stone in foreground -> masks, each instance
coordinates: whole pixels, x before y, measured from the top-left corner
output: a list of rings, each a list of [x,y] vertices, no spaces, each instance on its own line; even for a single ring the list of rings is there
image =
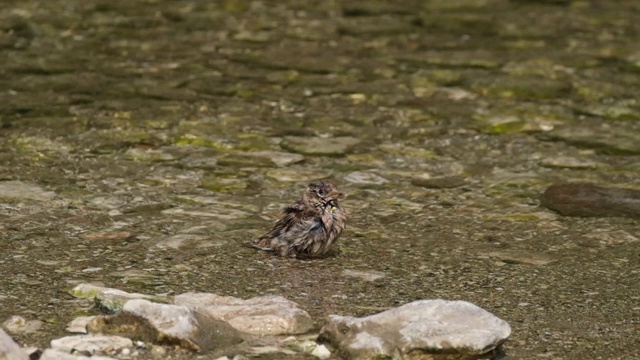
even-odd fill
[[[130,339],[118,336],[84,335],[74,335],[52,340],[51,343],[51,348],[65,353],[78,352],[92,354],[107,354],[107,353],[133,347],[133,343]]]
[[[176,345],[190,350],[204,352],[229,347],[242,341],[237,331],[228,324],[203,313],[192,310],[184,306],[154,303],[143,299],[135,299],[127,302],[124,306],[122,312],[112,316],[100,316],[92,320],[87,327],[90,333],[116,334],[134,338],[147,342],[170,345]]]
[[[274,335],[303,334],[312,329],[313,323],[308,313],[300,309],[296,303],[279,296],[261,296],[245,300],[229,296],[223,296],[207,293],[185,293],[174,297],[174,304],[183,305],[227,322],[236,329],[243,332],[256,335]]]
[[[559,184],[550,186],[541,196],[541,205],[555,211],[565,216],[600,217],[629,217],[640,218],[640,191],[634,189],[612,188],[607,188],[585,183],[569,183],[565,184]]]
[[[330,345],[343,359],[457,359],[478,359],[490,357],[509,336],[511,332],[509,324],[474,304],[463,301],[449,301],[437,299],[416,301],[381,313],[362,318],[346,316],[330,315],[328,322],[321,331],[317,341]]]
[[[20,347],[1,327],[0,329],[0,359],[5,360],[28,360],[29,358],[27,354]]]

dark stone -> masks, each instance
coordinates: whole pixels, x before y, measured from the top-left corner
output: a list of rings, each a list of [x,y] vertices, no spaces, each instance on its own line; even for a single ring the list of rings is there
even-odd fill
[[[437,189],[454,188],[462,186],[466,184],[465,178],[461,176],[449,176],[445,177],[426,179],[419,179],[421,178],[412,179],[411,183],[416,186],[421,186],[421,187]]]
[[[550,186],[541,196],[541,205],[557,212],[565,216],[602,217],[611,217],[620,216],[640,218],[640,190],[617,188],[605,188],[590,184],[580,183],[571,183],[569,184],[559,184]]]

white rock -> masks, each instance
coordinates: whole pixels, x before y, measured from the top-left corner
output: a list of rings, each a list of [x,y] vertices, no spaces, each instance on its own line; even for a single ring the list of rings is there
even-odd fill
[[[94,360],[115,360],[115,358],[102,356],[93,356],[89,357],[80,355],[71,354],[67,352],[62,351],[53,349],[47,349],[41,354],[40,360],[89,360],[87,359]]]
[[[5,360],[29,360],[29,357],[25,351],[21,349],[19,345],[0,327],[0,359]]]
[[[509,324],[490,313],[475,305],[464,301],[420,300],[380,313],[362,318],[346,316],[331,315],[327,323],[322,329],[318,338],[318,342],[331,344],[348,359],[366,359],[378,357],[403,358],[411,353],[438,354],[446,353],[457,359],[474,359],[481,355],[491,352],[506,340],[511,332]]]
[[[79,298],[95,299],[100,309],[109,313],[119,312],[127,301],[135,299],[164,300],[163,298],[146,294],[134,293],[130,293],[117,289],[104,287],[86,283],[83,283],[78,285],[68,292],[73,296]]]
[[[5,329],[11,333],[16,334],[32,333],[35,332],[41,328],[43,324],[41,320],[33,320],[27,321],[23,316],[14,315],[1,324]]]
[[[74,319],[68,323],[66,329],[65,327],[65,331],[73,333],[81,333],[85,334],[87,333],[86,326],[91,320],[95,318],[95,316],[85,316],[83,317],[79,317]]]
[[[225,321],[238,330],[247,333],[259,335],[275,335],[300,334],[308,332],[313,326],[312,320],[307,312],[299,308],[297,304],[280,296],[266,296],[256,297],[246,300],[228,296],[220,296],[208,293],[185,293],[174,297],[174,303],[186,306],[210,315],[215,318]]]
[[[103,353],[113,351],[119,351],[125,348],[133,347],[133,341],[125,337],[117,336],[89,335],[74,335],[52,340],[51,343],[51,348],[64,352],[71,353],[72,351],[85,352],[92,354],[97,353]]]

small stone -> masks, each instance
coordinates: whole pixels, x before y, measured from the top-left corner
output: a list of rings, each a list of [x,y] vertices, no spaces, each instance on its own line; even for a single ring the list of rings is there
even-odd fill
[[[359,278],[366,281],[374,281],[385,277],[385,274],[383,272],[375,271],[364,271],[352,270],[348,269],[341,272],[343,276]]]
[[[242,342],[241,338],[236,330],[223,321],[218,320],[204,313],[192,310],[184,306],[154,303],[141,299],[135,299],[127,302],[120,313],[110,316],[100,316],[94,319],[88,326],[89,333],[119,334],[149,342],[177,345],[195,351],[207,351],[224,348]]]
[[[361,171],[356,171],[348,174],[345,178],[346,181],[354,184],[375,185],[380,185],[388,182],[388,180],[376,174],[371,172]]]
[[[73,351],[90,353],[88,354],[105,353],[111,351],[120,351],[125,348],[133,347],[133,342],[129,339],[124,337],[118,336],[90,335],[74,335],[57,339],[51,340],[51,346],[53,349],[63,351],[69,353]]]
[[[86,327],[89,322],[95,318],[95,316],[85,316],[83,317],[79,317],[74,319],[68,323],[66,328],[65,329],[66,332],[75,333],[79,333],[86,334],[87,332]]]
[[[39,330],[42,326],[43,322],[39,320],[33,320],[27,321],[24,317],[15,315],[12,316],[2,323],[2,325],[5,329],[11,333],[16,334],[22,334],[33,333]]]
[[[466,179],[461,176],[446,176],[448,177],[432,178],[415,178],[411,180],[412,185],[428,188],[439,189],[454,188],[462,186],[466,184]]]
[[[29,360],[29,357],[25,351],[0,327],[0,359],[7,360]]]
[[[97,305],[103,312],[110,313],[114,313],[120,311],[126,302],[133,299],[147,299],[159,301],[164,301],[165,299],[155,296],[137,293],[130,293],[117,289],[98,286],[86,283],[83,283],[76,286],[74,289],[70,290],[71,295],[77,298],[95,299]]]
[[[500,252],[496,251],[487,253],[482,255],[490,257],[497,258],[504,263],[509,264],[527,264],[539,266],[546,265],[552,262],[557,261],[553,258],[540,254],[524,251],[510,250],[512,251],[504,251]]]
[[[559,156],[543,159],[540,163],[541,166],[552,168],[558,168],[581,169],[594,169],[598,167],[598,163],[588,160],[583,160],[568,156]]]
[[[474,359],[492,352],[506,340],[512,332],[509,324],[481,308],[466,301],[420,300],[377,314],[362,318],[347,316],[330,315],[318,338],[318,343],[328,343],[346,358],[353,359],[390,358],[408,358],[417,353],[426,358],[430,355],[444,354],[457,359]]]
[[[308,312],[300,309],[296,303],[279,296],[261,296],[245,300],[229,296],[223,296],[207,293],[185,293],[174,297],[174,304],[183,305],[221,320],[226,321],[239,331],[256,335],[275,335],[300,334],[308,332],[314,326]]]
[[[559,184],[550,186],[541,196],[541,205],[557,212],[564,216],[603,217],[612,217],[619,216],[632,217],[636,218],[640,217],[640,190],[619,188],[607,188],[585,183],[569,183],[567,184]]]
[[[71,354],[68,352],[55,349],[46,349],[39,358],[39,360],[86,360],[90,359],[91,360],[116,360],[115,358],[103,356],[98,356],[94,355],[89,357],[83,355],[79,355]]]
[[[360,143],[359,139],[352,137],[342,137],[330,138],[314,137],[286,136],[280,145],[285,149],[291,151],[305,155],[338,156],[344,155],[351,150],[351,148]]]

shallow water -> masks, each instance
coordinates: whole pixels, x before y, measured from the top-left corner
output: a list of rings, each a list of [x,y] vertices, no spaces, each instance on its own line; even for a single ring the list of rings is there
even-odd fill
[[[300,303],[320,325],[327,314],[367,315],[417,299],[461,299],[475,303],[509,322],[514,332],[504,348],[509,358],[638,358],[640,230],[637,220],[618,218],[564,218],[539,206],[539,195],[553,182],[586,181],[608,186],[639,187],[640,173],[640,50],[636,44],[640,26],[640,5],[635,1],[510,1],[502,0],[329,2],[171,1],[22,1],[6,2],[0,9],[0,262],[0,321],[14,314],[47,322],[40,332],[15,337],[26,345],[45,346],[76,315],[93,312],[91,305],[65,294],[77,282],[92,282],[136,292],[174,294],[192,290],[244,297],[277,293]],[[351,216],[338,248],[326,259],[307,261],[275,258],[243,246],[269,229],[282,207],[295,200],[310,180],[331,176],[348,195],[343,204]],[[386,276],[373,281],[344,275],[343,270],[380,272]]]

